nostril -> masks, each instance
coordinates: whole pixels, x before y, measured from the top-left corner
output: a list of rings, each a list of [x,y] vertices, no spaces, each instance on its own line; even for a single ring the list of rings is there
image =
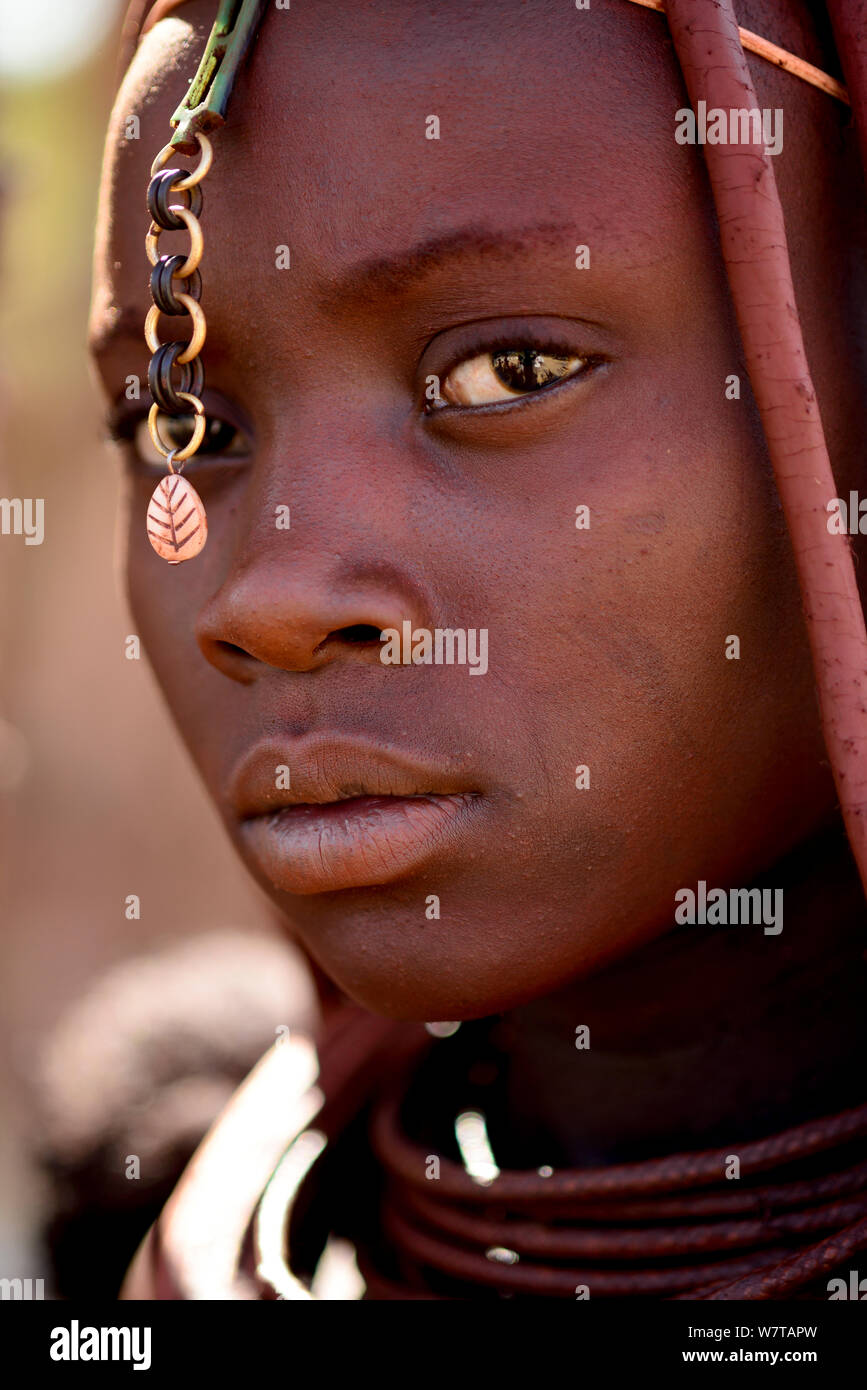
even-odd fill
[[[200,629],[196,632],[199,647],[206,660],[223,674],[243,684],[248,684],[256,677],[259,662],[254,652],[238,644],[212,636],[205,630]]]
[[[356,624],[339,629],[330,635],[330,640],[341,641],[358,645],[375,642],[379,644],[381,640],[381,628],[372,625],[362,624]]]
[[[250,659],[250,654],[243,648],[230,642],[219,639],[214,641],[212,645],[215,651],[235,659]]]
[[[342,646],[352,646],[357,648],[380,649],[382,638],[379,626],[368,624],[351,624],[331,631],[315,648],[313,656],[320,658],[327,654],[332,655],[336,654]]]

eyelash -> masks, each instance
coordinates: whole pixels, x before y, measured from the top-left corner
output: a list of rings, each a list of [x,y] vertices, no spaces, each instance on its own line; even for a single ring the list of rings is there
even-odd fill
[[[560,340],[537,335],[505,332],[497,335],[479,340],[478,345],[465,350],[451,360],[447,368],[440,373],[440,382],[444,382],[455,368],[476,357],[516,348],[526,348],[541,354],[557,357],[572,357],[580,359],[584,364],[578,372],[537,390],[518,395],[514,399],[475,405],[454,405],[448,402],[438,407],[433,402],[425,401],[424,411],[425,415],[438,414],[443,410],[455,412],[486,411],[510,409],[535,397],[546,394],[581,379],[591,370],[606,360],[601,354],[577,351]]]
[[[136,436],[140,426],[147,420],[147,410],[123,415],[107,422],[104,429],[103,437],[105,441],[126,447],[131,453],[135,454],[138,466],[149,472],[157,472],[160,466],[155,461],[142,458],[135,450]],[[206,435],[198,455],[191,460],[194,465],[209,459],[221,457],[219,451],[209,452],[207,446],[209,442],[208,432],[216,427],[226,426],[243,438],[247,436],[247,432],[224,415],[212,413],[207,417]]]
[[[121,445],[131,443],[134,437],[136,426],[147,415],[143,414],[135,416],[126,416],[121,419],[110,420],[106,422],[102,433],[103,442]]]

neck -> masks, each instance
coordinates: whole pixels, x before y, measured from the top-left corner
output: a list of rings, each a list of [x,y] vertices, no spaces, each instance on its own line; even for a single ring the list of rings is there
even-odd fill
[[[582,1166],[636,1160],[679,1150],[737,1144],[864,1101],[867,1089],[862,1060],[867,1042],[867,968],[864,961],[864,902],[858,878],[841,831],[815,837],[756,885],[784,889],[785,925],[780,935],[764,935],[761,926],[680,926],[616,966],[493,1020],[468,1026],[464,1046],[499,1056],[500,1090],[488,1109],[491,1143],[500,1166]],[[576,1028],[589,1029],[589,1047],[576,1048]]]

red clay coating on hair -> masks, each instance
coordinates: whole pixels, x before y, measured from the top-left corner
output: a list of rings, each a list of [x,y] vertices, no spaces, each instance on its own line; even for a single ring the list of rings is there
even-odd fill
[[[758,145],[706,145],[704,152],[719,223],[722,249],[750,377],[794,550],[816,676],[824,734],[846,829],[866,892],[867,879],[867,633],[847,537],[829,533],[827,504],[837,493],[803,341],[792,280],[783,215],[770,158]],[[709,108],[759,108],[730,0],[666,0],[666,13],[692,106],[705,99]],[[852,95],[854,109],[865,89],[857,74]],[[839,0],[839,11],[852,12]]]

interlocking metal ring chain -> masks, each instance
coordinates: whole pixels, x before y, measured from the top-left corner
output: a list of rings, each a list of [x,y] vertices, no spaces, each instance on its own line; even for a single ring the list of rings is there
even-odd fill
[[[154,447],[167,459],[168,478],[181,472],[185,462],[199,449],[205,434],[206,420],[201,397],[205,375],[200,356],[206,337],[206,321],[200,302],[202,284],[199,269],[205,243],[199,218],[203,201],[201,183],[212,163],[212,146],[206,135],[196,132],[201,158],[193,171],[164,166],[176,150],[168,143],[154,159],[146,198],[151,220],[145,243],[147,257],[151,265],[150,290],[153,303],[146,317],[144,334],[152,356],[148,372],[148,387],[153,400],[148,416],[148,428]],[[199,554],[208,533],[204,508],[194,488],[184,480],[184,487],[168,486],[164,478],[153,495],[148,515],[148,534],[156,552],[174,564]],[[175,417],[193,415],[193,430],[183,447],[167,445],[159,430],[160,413]],[[159,337],[159,316],[190,317],[190,338],[162,343]],[[183,230],[189,233],[190,245],[186,256],[158,252],[161,232]]]
[[[204,242],[199,216],[203,201],[201,183],[211,165],[213,154],[211,143],[205,135],[196,135],[202,154],[194,171],[163,167],[175,151],[169,143],[154,158],[146,200],[152,219],[146,240],[146,252],[153,268],[150,280],[152,304],[145,323],[145,339],[153,356],[149,370],[149,388],[157,409],[149,413],[149,429],[154,446],[166,457],[173,451],[163,444],[158,427],[159,410],[174,416],[189,415],[192,397],[199,403],[195,409],[196,428],[190,442],[173,456],[180,462],[192,456],[204,435],[204,418],[200,398],[205,378],[199,358],[206,336],[206,319],[199,301],[202,292],[199,269]],[[188,342],[161,343],[157,332],[160,315],[176,316],[188,315],[193,323]],[[191,245],[187,256],[159,254],[158,242],[162,231],[187,229]],[[173,381],[173,370],[181,368],[178,382]],[[184,194],[190,203],[184,206]]]

